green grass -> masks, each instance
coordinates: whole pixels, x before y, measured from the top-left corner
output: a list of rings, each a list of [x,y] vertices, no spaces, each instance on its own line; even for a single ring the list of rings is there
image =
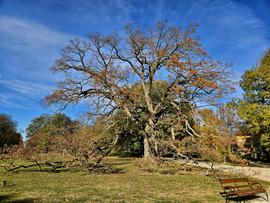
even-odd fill
[[[171,174],[171,168],[162,169],[156,172],[149,172],[146,167],[142,168],[138,167],[139,158],[118,158],[112,157],[107,160],[110,164],[97,170],[91,172],[86,169],[77,169],[67,170],[63,169],[55,172],[40,172],[35,168],[26,170],[22,169],[12,172],[8,172],[0,167],[0,181],[7,180],[7,187],[0,187],[0,202],[24,203],[29,202],[117,202],[164,202],[203,203],[203,202],[212,203],[224,202],[224,200],[219,194],[221,188],[218,181],[205,175],[206,169],[196,167],[192,167],[192,171],[180,171],[175,174]],[[220,172],[218,175],[222,178],[234,177],[234,175]],[[265,188],[270,184],[260,181]],[[0,165],[4,163],[0,161]]]

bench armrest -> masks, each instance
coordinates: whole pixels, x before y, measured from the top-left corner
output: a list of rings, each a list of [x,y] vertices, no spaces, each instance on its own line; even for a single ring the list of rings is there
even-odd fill
[[[262,188],[261,184],[258,182],[250,182],[252,189],[254,185],[255,186],[258,188]]]
[[[224,186],[223,189],[226,193],[229,189],[230,192],[235,192],[235,188],[232,186]]]

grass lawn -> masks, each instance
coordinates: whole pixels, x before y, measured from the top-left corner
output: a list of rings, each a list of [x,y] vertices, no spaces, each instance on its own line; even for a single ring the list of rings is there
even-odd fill
[[[111,157],[107,160],[110,164],[96,171],[91,172],[86,169],[59,170],[55,172],[39,172],[36,167],[27,170],[21,169],[11,172],[4,171],[4,168],[0,168],[0,181],[7,180],[7,187],[0,187],[0,202],[24,203],[33,202],[127,202],[172,202],[195,203],[203,202],[212,203],[225,202],[223,198],[219,195],[221,188],[218,181],[205,175],[206,169],[196,167],[192,167],[192,171],[180,171],[175,174],[171,174],[169,168],[160,170],[156,172],[149,172],[146,167],[142,168],[138,166],[139,158],[123,158]],[[235,175],[222,172],[218,173],[221,178],[235,177]],[[264,187],[268,187],[270,184],[265,182],[260,181]],[[0,161],[0,165],[3,165],[4,161]]]

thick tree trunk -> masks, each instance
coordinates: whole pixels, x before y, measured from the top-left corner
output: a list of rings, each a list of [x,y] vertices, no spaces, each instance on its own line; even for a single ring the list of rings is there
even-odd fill
[[[153,159],[155,155],[156,153],[157,155],[158,148],[156,140],[155,141],[154,124],[153,119],[149,118],[149,122],[145,127],[144,145],[144,159],[154,160]]]
[[[153,154],[152,156],[151,150],[149,144],[149,142],[146,136],[144,138],[143,144],[144,142],[144,159],[147,159],[152,160],[153,158]]]

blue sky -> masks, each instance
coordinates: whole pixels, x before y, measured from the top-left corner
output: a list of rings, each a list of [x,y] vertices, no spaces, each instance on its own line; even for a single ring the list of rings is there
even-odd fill
[[[68,40],[78,37],[84,39],[88,33],[97,32],[107,34],[117,29],[121,32],[124,26],[130,22],[140,24],[143,28],[154,25],[158,20],[168,19],[171,25],[181,24],[184,28],[190,22],[198,21],[200,25],[197,31],[201,36],[201,43],[212,56],[214,60],[221,60],[225,62],[234,61],[233,69],[239,77],[254,64],[264,51],[270,48],[270,0],[0,0],[0,113],[7,113],[18,122],[18,131],[24,131],[30,123],[32,119],[44,113],[52,114],[55,109],[42,109],[38,101],[54,88],[54,84],[59,80],[59,76],[53,75],[49,69],[53,64],[54,60],[58,58],[61,48],[68,44]],[[81,105],[72,110],[68,108],[64,113],[74,119],[78,112],[85,107]],[[242,91],[238,86],[236,95],[241,97]]]

